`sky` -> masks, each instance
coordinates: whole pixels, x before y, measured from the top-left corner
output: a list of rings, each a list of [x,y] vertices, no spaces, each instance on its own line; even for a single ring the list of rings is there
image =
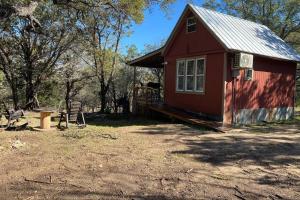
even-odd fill
[[[167,13],[163,12],[158,6],[154,6],[151,8],[145,11],[144,15],[144,21],[140,24],[133,24],[132,29],[131,27],[132,32],[130,36],[126,37],[122,40],[121,51],[125,53],[128,46],[134,45],[138,48],[139,52],[143,52],[145,44],[161,44],[161,41],[166,41],[175,26],[177,21],[182,13],[187,3],[192,3],[197,5],[201,5],[203,1],[201,0],[176,0],[176,2],[170,5]]]

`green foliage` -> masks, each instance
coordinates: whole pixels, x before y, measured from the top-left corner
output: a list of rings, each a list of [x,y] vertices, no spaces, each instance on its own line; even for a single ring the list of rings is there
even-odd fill
[[[3,84],[5,80],[5,76],[4,76],[3,72],[0,72],[0,87],[3,87]]]
[[[86,105],[87,110],[90,111],[96,111],[100,104],[99,93],[100,88],[99,87],[98,81],[94,79],[90,80],[86,82],[84,88],[81,89],[79,94],[76,99],[77,99],[82,102],[85,107]]]
[[[6,83],[4,74],[0,71],[0,91],[1,95],[0,97],[0,101],[7,99],[9,96],[9,87],[7,87],[7,83]]]
[[[0,69],[5,72],[6,80],[9,82],[16,107],[22,102],[22,106],[34,100],[37,95],[41,92],[43,87],[48,87],[47,82],[52,76],[56,74],[57,67],[61,56],[71,47],[77,39],[76,15],[60,9],[50,3],[44,3],[40,2],[39,6],[35,10],[34,14],[36,18],[38,18],[42,28],[31,29],[29,19],[25,18],[10,17],[9,20],[0,21],[0,31],[2,36],[0,39],[0,44],[3,45],[0,54]],[[48,99],[46,91],[41,94],[45,96],[44,100]]]
[[[63,85],[53,78],[51,78],[47,80],[41,85],[40,93],[38,94],[38,98],[40,102],[40,106],[45,107],[58,108],[59,104],[64,97],[63,94]]]
[[[5,76],[6,91],[8,86],[15,105],[26,104],[37,96],[42,106],[55,107],[61,99],[79,99],[92,108],[98,107],[100,95],[103,109],[106,105],[111,105],[116,99],[125,95],[130,95],[133,81],[132,68],[126,66],[123,62],[137,53],[133,46],[130,50],[126,59],[119,52],[119,47],[122,37],[129,34],[132,23],[141,23],[144,18],[144,10],[154,5],[159,5],[164,10],[173,0],[139,0],[133,1],[125,0],[109,1],[97,0],[80,0],[64,1],[57,4],[50,0],[41,0],[37,1],[27,0],[0,0],[0,8],[7,6],[14,8],[28,9],[31,2],[38,2],[37,6],[31,9],[30,15],[25,15],[15,12],[5,19],[0,18],[0,69]],[[32,19],[36,19],[40,23],[40,27],[35,25]]]

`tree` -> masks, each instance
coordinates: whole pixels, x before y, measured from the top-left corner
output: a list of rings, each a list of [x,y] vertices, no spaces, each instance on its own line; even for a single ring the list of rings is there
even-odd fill
[[[110,90],[110,93],[113,105],[114,112],[117,113],[120,106],[122,107],[122,112],[126,114],[130,112],[130,103],[132,99],[133,95],[134,72],[134,68],[126,64],[126,61],[134,59],[137,55],[138,55],[136,46],[132,45],[132,46],[128,47],[126,56],[121,56],[121,61],[118,65],[116,69],[115,75],[112,82],[112,86]]]
[[[87,25],[87,30],[92,30],[92,35],[88,36],[91,45],[90,52],[93,57],[93,65],[95,72],[100,84],[100,90],[99,94],[101,102],[101,112],[105,111],[107,104],[107,94],[111,85],[115,68],[119,54],[118,53],[120,42],[121,37],[123,32],[123,23],[124,23],[122,15],[114,16],[117,17],[110,22],[112,14],[105,16],[95,16],[91,17],[92,23]]]
[[[37,17],[39,17],[40,22],[43,27],[43,32],[32,31],[28,31],[27,27],[31,23],[26,19],[13,18],[9,21],[1,22],[5,25],[0,26],[0,29],[4,35],[1,39],[1,42],[6,44],[6,48],[15,52],[13,59],[9,61],[15,64],[9,68],[13,72],[6,76],[7,80],[12,84],[12,89],[14,86],[14,80],[19,80],[22,76],[25,86],[26,104],[37,105],[37,96],[40,87],[43,81],[55,74],[57,64],[61,56],[73,45],[77,38],[76,34],[77,30],[75,24],[77,18],[72,18],[73,16],[50,5],[45,4],[38,7],[35,12]],[[15,45],[8,46],[8,42]],[[3,67],[2,69],[4,73],[6,73]],[[57,13],[54,16],[53,13]],[[5,29],[1,27],[6,27]]]
[[[59,73],[60,75],[60,80],[62,80],[64,87],[65,100],[66,110],[70,111],[69,110],[69,102],[73,100],[80,92],[85,86],[84,82],[94,77],[89,69],[83,65],[85,64],[81,62],[81,61],[77,56],[77,55],[72,54],[74,55],[67,55],[64,59],[63,67],[62,68]]]
[[[34,13],[37,7],[42,4],[47,3],[52,3],[55,5],[61,6],[64,9],[68,9],[68,10],[72,9],[76,11],[78,15],[83,15],[88,10],[92,8],[99,7],[110,7],[115,9],[114,3],[119,3],[126,7],[128,5],[132,3],[132,2],[126,0],[122,0],[114,2],[115,1],[93,0],[35,0],[0,0],[0,20],[5,20],[9,19],[13,15],[23,18],[29,19],[31,28],[35,30],[35,27],[41,27],[39,20],[34,17]],[[165,8],[169,3],[175,0],[144,0],[138,3],[146,7],[150,6],[155,3],[160,4],[161,8]],[[138,9],[136,14],[140,16],[142,15]]]
[[[13,48],[10,47],[14,46],[14,40],[6,35],[5,33],[1,32],[0,45],[0,70],[2,71],[11,91],[14,106],[16,109],[19,105],[19,92],[20,84],[21,80],[19,72],[18,74],[19,68],[19,63],[20,61],[17,56],[17,51]]]
[[[15,1],[0,1],[0,20],[4,20],[9,18],[13,15],[15,15],[22,18],[27,18],[29,21],[30,29],[35,29],[35,27],[39,27],[41,26],[39,22],[33,15],[33,14],[36,9],[38,5],[38,2],[34,1],[23,1],[19,2]],[[25,4],[23,5],[19,4],[21,3]]]
[[[103,112],[107,105],[107,96],[113,81],[116,67],[121,61],[121,57],[119,53],[120,42],[123,36],[128,33],[132,22],[140,23],[143,19],[143,10],[154,4],[158,4],[163,8],[174,0],[142,0],[138,1],[120,0],[115,1],[93,0],[4,0],[0,0],[0,35],[1,33],[0,43],[6,46],[1,50],[0,65],[1,69],[10,85],[17,106],[18,102],[18,93],[22,94],[25,89],[25,104],[37,102],[37,95],[44,82],[61,70],[61,58],[69,49],[76,49],[76,44],[82,43],[85,47],[85,51],[90,54],[89,61],[93,61],[93,67],[99,83],[100,89],[99,94],[101,101],[101,111]]]
[[[2,101],[6,102],[6,99],[8,99],[10,95],[9,91],[9,87],[7,85],[7,80],[6,82],[5,77],[3,73],[1,71],[0,73],[0,92],[1,94],[0,99],[1,103]]]
[[[112,84],[116,65],[120,59],[119,50],[120,42],[123,36],[128,33],[132,20],[139,24],[143,19],[143,11],[152,1],[125,1],[113,1],[103,6],[96,6],[90,9],[83,15],[85,16],[80,23],[82,24],[82,29],[85,34],[86,39],[90,48],[88,48],[93,60],[94,69],[100,85],[100,90],[99,94],[101,102],[101,112],[106,111],[107,101],[107,95]],[[171,0],[164,1],[154,1],[163,4]]]

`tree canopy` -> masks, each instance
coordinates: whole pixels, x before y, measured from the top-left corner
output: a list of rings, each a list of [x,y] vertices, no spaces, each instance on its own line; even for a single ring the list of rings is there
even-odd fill
[[[80,91],[90,88],[88,84],[97,85],[97,95],[101,103],[102,113],[110,103],[113,96],[127,96],[127,92],[123,91],[132,83],[117,77],[131,69],[124,69],[124,56],[120,54],[119,48],[121,39],[130,32],[132,23],[141,23],[144,18],[144,10],[154,5],[158,5],[163,9],[174,0],[138,0],[134,1],[124,0],[27,0],[0,0],[0,68],[5,78],[6,86],[10,89],[14,107],[29,105],[30,109],[38,105],[38,98],[46,101],[49,92],[58,95],[57,99],[62,98],[68,101],[83,93]],[[116,91],[116,82],[124,81],[124,88]],[[59,84],[61,87],[52,87],[50,83]],[[55,89],[64,91],[58,93]],[[81,84],[84,80],[87,84]]]

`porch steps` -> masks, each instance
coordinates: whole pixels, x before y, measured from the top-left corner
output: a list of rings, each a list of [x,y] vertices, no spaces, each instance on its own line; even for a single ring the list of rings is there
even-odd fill
[[[159,105],[161,106],[157,106],[151,105],[153,106],[149,106],[149,110],[150,109],[168,116],[193,125],[204,127],[211,129],[217,132],[222,132],[222,133],[226,132],[222,129],[222,123],[214,121],[197,118],[194,116],[183,111],[178,110],[170,107],[169,106],[165,106]]]

